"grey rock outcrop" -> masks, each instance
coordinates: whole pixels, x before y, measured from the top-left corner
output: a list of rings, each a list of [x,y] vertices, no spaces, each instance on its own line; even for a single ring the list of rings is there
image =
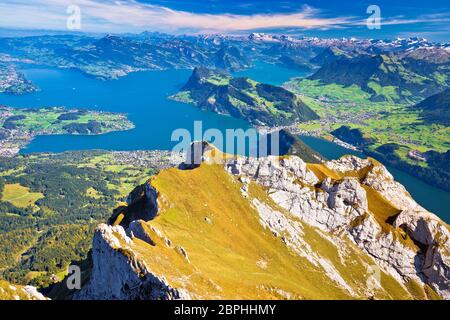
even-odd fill
[[[446,299],[450,299],[450,295],[449,291],[450,285],[450,232],[448,226],[446,226],[435,216],[429,212],[423,211],[403,210],[396,218],[394,222],[394,226],[407,229],[409,235],[416,241],[421,244],[423,255],[420,268],[427,281],[436,291],[441,292]]]
[[[357,180],[353,178],[345,178],[342,182],[336,183],[331,186],[327,183],[322,184],[322,190],[328,193],[327,202],[329,208],[334,210],[342,214],[346,212],[355,210],[357,212],[356,217],[362,214],[368,210],[368,203],[365,190],[361,186]]]
[[[406,283],[412,280],[430,285],[433,289],[446,299],[450,299],[450,253],[450,236],[448,226],[437,217],[417,204],[403,186],[394,180],[385,167],[368,159],[362,159],[352,156],[326,162],[325,167],[340,174],[348,174],[349,176],[337,181],[327,178],[317,187],[319,180],[300,158],[292,156],[288,158],[269,157],[260,159],[243,157],[231,160],[224,164],[229,173],[242,177],[247,177],[268,188],[268,194],[273,201],[307,223],[337,236],[347,236],[374,259],[380,267],[402,283]],[[399,235],[383,230],[369,209],[367,195],[363,186],[369,187],[378,193],[401,212],[391,223],[393,228],[403,229],[414,242],[409,244],[399,239]]]
[[[414,200],[408,192],[403,185],[394,180],[393,176],[389,173],[385,167],[381,165],[377,165],[372,168],[366,175],[362,183],[372,188],[378,192],[386,199],[392,204],[396,207],[400,209],[413,209],[425,212],[426,210],[419,205]]]
[[[140,300],[157,299],[161,300],[174,299],[190,299],[189,295],[182,290],[171,287],[164,278],[156,276],[136,254],[132,248],[132,241],[121,226],[109,226],[105,224],[101,224],[97,228],[94,235],[92,256],[93,260],[93,268],[89,283],[78,292],[74,294],[74,299],[87,300]]]
[[[46,297],[41,293],[38,291],[36,287],[27,285],[29,286],[22,287],[24,288],[22,289],[28,296],[30,300],[50,300],[50,299]]]
[[[416,203],[402,185],[395,181],[390,173],[381,165],[368,159],[361,159],[351,156],[327,162],[323,165],[337,174],[332,177],[318,178],[306,163],[296,156],[280,157],[269,156],[264,158],[233,157],[225,159],[222,164],[228,173],[237,177],[234,183],[238,183],[242,195],[259,214],[260,223],[296,253],[307,259],[349,294],[357,296],[362,293],[350,286],[331,261],[316,254],[304,237],[306,224],[315,227],[338,248],[344,240],[359,251],[358,247],[370,257],[376,265],[406,287],[409,281],[428,285],[444,298],[450,299],[450,234],[448,225]],[[181,289],[172,287],[165,278],[152,272],[133,248],[133,239],[137,238],[150,245],[154,244],[143,221],[132,221],[125,227],[100,225],[94,235],[92,256],[94,265],[89,283],[74,297],[78,299],[190,299],[193,295]],[[151,208],[151,219],[158,214],[158,193],[148,182],[129,197],[131,208],[145,199],[145,206],[136,208],[144,210]],[[376,193],[399,212],[387,218],[371,211],[369,192]],[[261,185],[277,209],[252,197],[250,181]],[[176,246],[157,229],[151,229],[159,238],[164,239],[167,246],[176,248],[190,265],[188,252],[182,247]],[[209,161],[209,155],[204,152],[212,149],[198,142],[201,154],[200,161]],[[264,267],[264,260],[258,264]]]

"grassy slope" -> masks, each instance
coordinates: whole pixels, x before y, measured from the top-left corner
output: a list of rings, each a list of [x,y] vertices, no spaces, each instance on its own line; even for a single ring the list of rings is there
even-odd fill
[[[11,203],[17,207],[24,208],[30,206],[34,206],[36,201],[44,197],[43,193],[37,192],[30,192],[29,188],[19,185],[21,184],[15,183],[17,184],[5,184],[2,194],[2,201],[6,201]]]
[[[286,247],[279,238],[263,228],[259,221],[259,216],[248,200],[243,197],[240,191],[241,184],[233,177],[227,174],[220,165],[203,165],[199,168],[186,171],[175,169],[163,170],[150,182],[159,192],[160,214],[153,220],[143,225],[156,245],[152,246],[137,239],[134,240],[133,248],[155,274],[162,275],[175,287],[185,288],[199,297],[210,298],[244,298],[249,299],[282,298],[281,292],[287,292],[291,298],[312,299],[347,299],[352,297],[327,277],[322,269],[311,264],[308,260],[297,255]],[[339,250],[345,249],[347,253],[343,258],[338,253],[338,248],[316,229],[302,224],[305,234],[304,238],[316,253],[331,262],[348,284],[363,298],[362,291],[366,286],[367,266],[373,264],[372,260],[344,238]],[[391,277],[382,273],[382,285],[387,291],[381,290],[376,293],[376,298],[385,299],[408,299],[413,297]],[[249,193],[250,199],[255,198],[276,210],[289,214],[272,202],[263,188],[252,183]],[[180,254],[179,246],[187,252],[189,262]],[[170,239],[171,247],[166,245],[164,238]],[[159,236],[155,229],[163,233],[163,239]]]
[[[376,138],[376,143],[371,147],[374,149],[379,146],[388,143],[397,143],[424,152],[430,150],[445,152],[450,146],[450,127],[444,125],[424,123],[421,119],[420,110],[412,110],[408,105],[388,102],[372,102],[368,100],[369,95],[356,86],[344,87],[336,84],[320,85],[318,81],[306,80],[292,80],[285,85],[290,89],[309,98],[301,98],[312,109],[323,118],[329,115],[338,119],[321,126],[320,120],[311,121],[299,126],[306,130],[318,130],[324,134],[346,124],[352,128],[359,128],[367,137]],[[367,118],[361,119],[361,114],[367,114]],[[408,160],[405,153],[401,159]]]
[[[445,88],[448,84],[446,80],[448,71],[448,59],[445,63],[438,65],[432,63],[427,59],[423,57],[414,62],[407,59],[401,59],[400,55],[392,54],[383,54],[379,55],[362,55],[322,63],[322,67],[315,72],[310,78],[319,80],[325,84],[333,84],[337,83],[345,86],[354,85],[363,89],[365,93],[369,94],[371,101],[404,102],[413,103],[431,94],[431,92]]]

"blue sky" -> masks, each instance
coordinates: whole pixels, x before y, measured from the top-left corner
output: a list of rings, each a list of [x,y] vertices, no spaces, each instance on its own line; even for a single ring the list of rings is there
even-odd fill
[[[352,1],[348,0],[334,1],[317,0],[315,1],[231,0],[46,0],[2,0],[0,4],[0,28],[19,29],[41,29],[67,31],[68,6],[76,4],[80,9],[81,17],[81,32],[114,33],[126,32],[157,31],[173,33],[225,33],[236,34],[256,31],[311,36],[332,37],[389,38],[415,36],[424,37],[435,41],[450,42],[450,1],[433,0],[385,1]],[[366,11],[369,5],[378,5],[381,11],[381,28],[369,30],[366,25],[366,20],[369,15]]]

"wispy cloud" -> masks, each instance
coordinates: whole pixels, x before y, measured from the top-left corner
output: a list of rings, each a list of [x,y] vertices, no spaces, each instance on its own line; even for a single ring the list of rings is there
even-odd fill
[[[101,33],[110,32],[137,32],[145,30],[179,33],[233,33],[257,30],[269,30],[273,32],[277,30],[295,30],[299,31],[312,30],[322,31],[327,30],[360,29],[366,25],[366,19],[365,12],[357,16],[335,16],[326,15],[319,9],[305,5],[299,6],[297,10],[289,3],[291,12],[239,14],[222,13],[218,14],[191,12],[171,9],[167,6],[144,3],[134,0],[1,0],[0,5],[0,27],[30,29],[65,30],[68,16],[67,9],[70,5],[77,5],[81,9],[82,27],[80,31]],[[423,14],[416,16],[407,16],[399,15],[387,17],[383,16],[381,20],[382,26],[429,26],[439,31],[446,28],[450,22],[450,14],[446,13]]]
[[[163,6],[140,3],[134,0],[128,1],[74,0],[69,1],[59,0],[39,0],[31,1],[13,0],[4,0],[0,5],[0,27],[65,29],[67,16],[66,10],[69,5],[77,5],[81,8],[83,30],[92,32],[153,30],[175,32],[231,32],[264,29],[286,28],[323,29],[335,28],[352,22],[352,17],[324,17],[319,10],[308,6],[300,7],[298,11],[290,13],[254,14],[248,15],[226,14],[203,14],[171,9]]]
[[[382,17],[381,22],[382,26],[397,25],[409,25],[426,23],[427,24],[439,24],[450,23],[450,14],[444,13],[440,13],[436,14],[428,14],[420,15],[416,17],[406,17],[402,15],[389,17]],[[363,19],[354,24],[361,25],[366,25],[366,19]]]

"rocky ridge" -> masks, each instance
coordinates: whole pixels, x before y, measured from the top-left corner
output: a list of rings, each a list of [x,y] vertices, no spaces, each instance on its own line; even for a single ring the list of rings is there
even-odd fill
[[[350,156],[325,163],[325,167],[339,173],[346,174],[358,173],[362,170],[369,170],[364,176],[344,177],[337,181],[328,177],[321,181],[311,172],[303,161],[297,158],[286,159],[268,158],[262,160],[239,158],[226,164],[227,170],[232,174],[249,177],[266,187],[271,198],[278,204],[308,223],[332,234],[345,233],[361,248],[375,259],[379,265],[402,283],[411,279],[429,284],[446,299],[450,299],[450,235],[448,226],[437,217],[417,204],[402,185],[395,181],[385,167],[373,160]],[[366,191],[362,186],[367,186],[378,193],[401,212],[392,217],[392,226],[404,230],[417,247],[396,240],[395,232],[385,232],[369,209]],[[315,191],[303,185],[320,185]]]
[[[204,152],[201,157],[205,163],[192,170],[170,169],[147,182],[135,195],[129,198],[129,207],[138,201],[154,204],[133,212],[133,219],[112,219],[111,225],[100,225],[95,234],[93,245],[93,258],[94,266],[89,283],[73,297],[80,299],[155,299],[248,298],[247,284],[254,290],[255,298],[400,298],[415,298],[424,299],[438,296],[450,299],[450,254],[449,227],[436,216],[420,207],[384,167],[373,159],[361,159],[351,156],[320,164],[307,164],[296,156],[255,158],[225,156],[217,163],[217,150],[213,148],[201,148]],[[242,237],[239,243],[258,242],[258,237],[247,238],[244,229],[250,226],[264,238],[256,251],[264,252],[266,242],[275,247],[281,245],[277,250],[278,254],[293,255],[288,259],[282,259],[283,263],[301,263],[301,268],[292,275],[293,284],[285,284],[281,279],[287,275],[274,267],[272,261],[278,258],[269,250],[256,259],[256,268],[268,278],[258,278],[256,283],[246,284],[254,278],[252,272],[242,272],[239,268],[232,269],[232,275],[223,280],[224,272],[217,276],[208,268],[208,264],[214,265],[217,254],[224,269],[231,267],[237,260],[229,258],[231,245],[241,268],[245,270],[249,253],[239,254],[241,249],[231,237]],[[212,230],[221,222],[221,228],[228,228],[219,214],[226,214],[228,219],[236,218],[230,208],[239,200],[240,220],[230,227],[223,241],[232,241],[224,254],[219,247],[210,247],[219,236],[214,233],[214,241],[210,238]],[[317,280],[305,279],[311,272],[320,274],[320,284],[334,289],[322,295],[299,285],[315,287]],[[225,197],[212,191],[214,185],[223,183],[219,190],[233,196],[219,205],[221,210],[215,210],[211,197]],[[186,183],[207,183],[200,177],[204,174],[211,174],[207,181],[212,184],[188,191]],[[175,181],[189,196],[169,193],[171,183]],[[227,290],[227,281],[232,283],[234,275],[239,278],[241,289]],[[209,215],[197,216],[202,207],[213,212]],[[259,227],[246,220],[247,211],[251,219],[257,219]],[[379,268],[378,277],[368,277],[374,268]],[[195,222],[192,230],[188,229],[193,218]],[[200,246],[193,245],[199,235]],[[174,228],[179,222],[183,226]],[[205,256],[209,262],[201,260]]]

